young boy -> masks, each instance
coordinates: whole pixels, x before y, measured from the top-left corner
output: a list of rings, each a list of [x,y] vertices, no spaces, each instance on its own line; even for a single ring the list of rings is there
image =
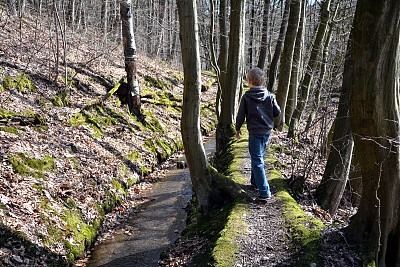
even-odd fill
[[[236,120],[236,136],[239,140],[241,133],[240,129],[246,119],[249,134],[248,145],[249,151],[251,158],[251,184],[258,189],[259,194],[258,201],[265,201],[271,197],[271,191],[266,176],[264,166],[264,156],[268,143],[272,129],[274,125],[274,118],[279,116],[281,112],[280,108],[277,103],[275,97],[266,88],[262,87],[264,80],[264,74],[262,70],[258,68],[253,68],[248,71],[247,80],[250,89],[242,96]]]

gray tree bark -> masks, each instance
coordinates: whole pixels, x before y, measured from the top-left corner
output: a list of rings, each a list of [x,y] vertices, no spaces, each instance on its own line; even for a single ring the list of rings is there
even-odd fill
[[[307,1],[302,0],[301,7],[299,27],[297,33],[293,57],[293,61],[290,79],[289,89],[287,101],[286,106],[285,121],[289,122],[295,108],[297,104],[298,86],[300,80],[302,76],[303,57],[304,47],[305,20],[306,10]]]
[[[331,17],[330,10],[331,0],[325,0],[322,4],[320,22],[318,28],[317,33],[314,40],[310,57],[306,70],[304,77],[300,85],[300,96],[297,105],[290,122],[288,133],[288,137],[294,137],[296,133],[301,116],[304,110],[308,100],[310,88],[321,56],[323,45],[323,41],[327,31]]]
[[[101,20],[103,24],[102,29],[103,27],[103,40],[106,41],[107,41],[108,25],[108,0],[103,0],[102,5],[101,16]]]
[[[195,195],[197,210],[201,213],[206,213],[214,207],[224,203],[226,201],[230,201],[242,194],[237,186],[231,180],[224,176],[217,173],[209,164],[205,152],[202,141],[200,125],[200,105],[201,83],[201,74],[197,12],[196,0],[177,0],[179,17],[181,46],[182,50],[182,62],[184,70],[184,86],[181,128],[182,139],[185,150],[185,154]]]
[[[293,59],[294,49],[296,41],[297,32],[299,27],[301,7],[302,0],[291,0],[290,9],[290,13],[288,21],[288,27],[286,33],[283,51],[282,52],[280,66],[278,87],[276,95],[276,99],[278,104],[281,108],[281,114],[275,121],[275,125],[277,126],[278,130],[282,130],[285,123],[286,105],[288,96],[290,81]]]
[[[290,5],[290,1],[292,0],[286,0],[284,10],[284,12],[281,23],[279,35],[276,45],[274,54],[271,63],[269,67],[268,83],[267,88],[270,92],[274,91],[274,88],[278,66],[279,58],[280,58],[283,46],[285,35],[287,28],[289,15]]]
[[[210,10],[211,14],[210,23],[209,46],[210,54],[210,61],[213,68],[216,74],[217,80],[217,84],[218,90],[217,88],[216,107],[216,111],[217,119],[219,119],[221,107],[220,108],[221,102],[221,94],[222,90],[221,85],[221,73],[217,60],[215,53],[215,47],[214,42],[215,38],[214,29],[215,26],[214,17],[215,4],[213,0],[210,0]]]
[[[252,2],[250,8],[251,8],[250,15],[251,17],[248,19],[249,23],[249,44],[247,49],[248,65],[250,67],[254,66],[253,65],[253,48],[254,40],[255,14],[255,0],[252,0]]]
[[[268,37],[269,25],[270,5],[271,0],[264,0],[263,23],[262,21],[262,33],[260,49],[257,67],[261,69],[264,69],[267,55],[268,47],[268,43],[267,41]]]
[[[197,14],[197,6],[195,0],[177,0],[178,12],[180,23],[180,35],[182,51],[182,61],[184,69],[184,90],[181,129],[182,139],[185,150],[186,158],[189,168],[194,191],[196,195],[197,208],[201,211],[207,210],[210,205],[208,195],[210,190],[208,181],[208,163],[202,141],[200,126],[200,105],[201,83],[201,73]]]
[[[220,85],[217,92],[216,99],[216,111],[218,116],[218,120],[221,113],[222,89],[225,85],[224,84],[226,73],[228,58],[228,47],[229,39],[227,25],[228,16],[227,12],[228,8],[228,0],[220,0],[219,9],[219,15],[218,17],[220,33],[219,36],[219,53],[217,63],[220,71],[219,82]]]
[[[235,117],[237,110],[239,96],[239,92],[241,87],[242,81],[243,55],[244,49],[244,38],[245,0],[231,0],[230,30],[229,39],[229,47],[227,71],[222,90],[222,102],[220,119],[217,126],[216,135],[217,140],[216,141],[217,153],[223,151],[228,143],[230,138],[234,136],[235,132],[234,127]]]
[[[120,10],[122,29],[123,46],[124,50],[125,64],[125,69],[127,74],[128,92],[128,106],[131,113],[133,114],[141,121],[143,116],[141,110],[141,103],[139,86],[137,76],[137,62],[136,47],[133,28],[133,12],[131,2],[131,0],[122,0],[120,3]]]
[[[354,142],[351,133],[350,119],[348,114],[349,110],[349,81],[352,77],[345,76],[343,80],[339,105],[338,110],[334,124],[334,132],[328,158],[323,177],[316,191],[317,203],[325,210],[329,211],[333,216],[336,212],[344,192],[346,184],[348,180],[352,158]],[[345,65],[344,74],[349,76],[350,61],[346,60]],[[347,56],[349,56],[351,49],[349,41]]]
[[[347,236],[361,246],[367,258],[365,265],[370,265],[373,261],[378,267],[391,266],[400,266],[400,169],[399,138],[400,134],[399,121],[400,107],[399,103],[400,87],[400,1],[396,0],[381,1],[369,0],[359,0],[357,4],[353,27],[352,52],[350,57],[351,63],[350,73],[345,75],[349,78],[349,95],[350,117],[357,159],[360,164],[362,179],[362,195],[357,214],[353,217],[347,231]]]
[[[327,70],[328,60],[328,50],[330,46],[331,38],[332,40],[333,27],[330,27],[326,37],[325,40],[323,48],[322,57],[322,61],[319,63],[320,67],[320,72],[318,81],[318,85],[314,93],[314,98],[312,102],[310,110],[311,110],[307,120],[305,131],[308,132],[312,124],[315,119],[317,112],[320,106],[320,102],[322,87],[323,84],[325,79],[325,75]],[[337,8],[336,11],[338,10]]]

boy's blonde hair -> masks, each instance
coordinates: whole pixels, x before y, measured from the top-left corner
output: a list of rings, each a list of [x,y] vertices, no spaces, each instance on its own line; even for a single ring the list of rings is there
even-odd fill
[[[250,80],[252,84],[252,85],[259,86],[263,85],[265,79],[264,76],[264,71],[257,67],[250,69],[247,74],[247,80]]]

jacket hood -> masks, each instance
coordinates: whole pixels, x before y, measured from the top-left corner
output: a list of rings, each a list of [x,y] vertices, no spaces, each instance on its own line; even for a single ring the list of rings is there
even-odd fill
[[[251,89],[247,91],[246,90],[245,95],[255,100],[260,101],[264,101],[271,93],[265,88],[249,88]]]

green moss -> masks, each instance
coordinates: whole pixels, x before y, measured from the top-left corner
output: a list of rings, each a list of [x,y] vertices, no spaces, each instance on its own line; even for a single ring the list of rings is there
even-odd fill
[[[147,150],[153,154],[158,158],[157,153],[158,155],[158,152],[153,140],[151,139],[146,139],[144,142],[144,146]]]
[[[17,114],[13,112],[8,110],[0,109],[0,121],[6,123],[7,123],[9,119],[15,117],[16,115]]]
[[[155,103],[158,105],[160,105],[176,109],[177,111],[181,111],[182,109],[181,98],[177,95],[170,92],[164,91],[162,91],[157,94],[157,100]]]
[[[51,172],[56,170],[55,162],[53,158],[47,155],[45,155],[43,159],[30,158],[26,156],[22,153],[17,153],[9,157],[9,161],[13,168],[14,172],[20,174],[24,176],[31,176],[39,178],[46,178],[43,172],[47,171]]]
[[[94,138],[100,138],[103,134],[103,128],[116,124],[120,121],[127,122],[124,118],[111,109],[103,106],[103,103],[95,102],[89,106],[85,108],[85,110],[81,112],[76,114],[68,121],[71,126],[77,126],[85,124],[89,126],[94,132],[92,136]],[[115,116],[116,118],[112,117]]]
[[[115,98],[115,106],[120,107],[121,107],[122,104],[120,99],[119,98]]]
[[[19,135],[18,129],[16,127],[6,126],[0,126],[0,131],[11,133],[17,135]]]
[[[70,156],[69,160],[72,161],[73,165],[75,170],[79,170],[79,163],[78,159],[71,157]]]
[[[148,98],[150,103],[154,106],[163,106],[168,109],[175,113],[180,113],[182,109],[182,97],[166,90],[161,91],[159,90],[153,90],[148,88],[144,88],[143,90],[142,88],[141,94],[143,98]]]
[[[156,140],[156,141],[158,145],[167,155],[167,157],[175,152],[175,147],[171,146],[170,142],[169,142],[165,139],[161,137],[157,139]]]
[[[80,113],[76,113],[69,121],[69,124],[72,126],[76,126],[83,125],[85,123],[86,119],[86,118],[83,114],[79,112]]]
[[[57,213],[54,208],[50,205],[50,202],[48,198],[46,197],[42,197],[40,198],[41,200],[40,207],[45,210],[49,211],[53,211],[54,214],[58,214]],[[41,186],[39,184],[38,186],[38,191],[42,191],[43,190]]]
[[[127,155],[126,158],[131,161],[137,164],[141,171],[141,177],[143,177],[149,174],[150,172],[147,168],[142,162],[142,160],[140,154],[137,152],[132,152],[132,153]],[[122,174],[123,172],[126,177],[129,177],[128,171],[128,167],[126,165],[122,165]],[[131,181],[132,179],[132,183],[135,183],[137,181],[130,178]],[[128,183],[128,187],[130,186]],[[133,154],[133,155],[130,154],[134,153]]]
[[[246,234],[247,229],[248,225],[244,222],[243,217],[248,215],[249,211],[245,204],[236,204],[229,213],[224,229],[219,233],[219,237],[212,252],[212,257],[214,260],[213,266],[227,267],[234,266],[237,260],[237,253],[239,249],[237,241],[240,236]]]
[[[30,110],[24,110],[20,112],[15,112],[2,109],[0,109],[0,122],[7,124],[10,120],[14,119],[18,120],[20,125],[24,126],[29,125],[35,126],[35,128],[37,128],[46,130],[47,128],[46,122],[44,117],[38,113],[35,112]]]
[[[33,188],[35,188],[39,194],[42,194],[43,190],[43,186],[40,184],[33,184]]]
[[[94,132],[92,136],[94,138],[98,138],[102,136],[103,135],[103,131],[100,125],[101,125],[102,122],[101,119],[102,118],[94,117],[90,114],[86,116],[86,123],[90,125],[90,126]]]
[[[169,75],[171,79],[176,85],[181,84],[183,83],[184,79],[183,72],[173,72]]]
[[[86,247],[90,246],[96,236],[97,231],[99,226],[99,222],[94,222],[93,225],[90,225],[84,222],[83,222],[81,214],[75,210],[65,210],[63,212],[62,219],[66,222],[65,229],[65,235],[73,238],[72,242],[65,240],[63,244],[65,249],[67,252],[67,259],[71,262],[78,258],[83,256],[85,251]]]
[[[180,108],[169,106],[166,107],[166,112],[169,114],[175,114],[180,116],[182,109]]]
[[[170,141],[164,138],[160,137],[161,138],[150,139],[146,139],[144,143],[145,148],[156,156],[158,162],[162,162],[166,160],[166,159],[180,148],[179,144]]]
[[[37,104],[45,110],[48,110],[48,106],[45,100],[46,99],[38,99],[36,102]]]
[[[215,107],[215,102],[210,103],[202,104],[200,108],[200,118],[201,128],[202,134],[206,135],[207,134],[216,128],[217,122],[216,112]]]
[[[185,232],[183,238],[188,238],[197,235],[207,238],[212,244],[205,253],[195,256],[194,263],[198,266],[235,266],[239,249],[237,241],[240,236],[246,234],[248,225],[243,219],[244,215],[248,215],[249,211],[246,202],[242,200],[243,195],[239,193],[235,196],[238,197],[228,205],[220,209],[213,210],[207,215],[197,218],[196,212],[194,206],[189,216],[192,220]],[[241,173],[243,158],[234,156],[237,154],[247,153],[247,142],[236,142],[232,139],[230,143],[232,146],[222,154],[217,156],[219,164],[224,165],[222,172],[230,178],[218,173],[215,174],[222,177],[217,180],[221,183],[233,181],[238,184],[243,184],[248,180]],[[231,186],[228,182],[226,186]]]
[[[8,211],[9,210],[8,206],[7,206],[4,204],[0,203],[0,209],[4,211]],[[2,223],[2,219],[0,219],[0,225]]]
[[[116,192],[112,192],[108,190],[105,190],[105,194],[107,195],[107,199],[102,203],[102,208],[103,212],[107,213],[111,211],[112,211],[113,208],[123,200],[123,196],[122,196]]]
[[[150,89],[147,87],[145,87],[141,89],[141,93],[140,91],[142,97],[147,98],[153,99],[157,98],[157,94],[155,90]]]
[[[202,70],[201,73],[203,76],[216,77],[216,76],[215,72],[207,70]]]
[[[69,209],[73,209],[77,208],[77,204],[76,206],[75,201],[71,198],[69,197],[65,200],[64,205]]]
[[[212,78],[208,79],[203,85],[202,83],[202,91],[206,91],[210,89],[211,87],[217,80],[216,78]]]
[[[132,152],[126,155],[125,154],[125,158],[126,158],[131,161],[134,162],[142,162],[142,159],[140,153],[137,151],[132,151]]]
[[[222,236],[228,241],[229,240],[226,231],[224,229],[229,219],[229,215],[233,209],[233,205],[231,205],[219,210],[214,210],[207,214],[199,217],[194,207],[196,207],[193,200],[192,206],[192,210],[189,216],[191,223],[190,222],[185,230],[184,230],[182,238],[187,239],[191,237],[198,236],[205,238],[211,242],[212,244],[216,244],[218,239]],[[221,262],[217,259],[212,259],[214,254],[214,256],[219,256],[222,249],[226,249],[228,253],[232,253],[232,250],[227,248],[227,243],[221,241],[219,244],[225,243],[225,245],[218,248],[214,245],[207,247],[205,252],[201,254],[196,255],[193,260],[195,266],[205,266],[212,261]]]
[[[323,262],[319,255],[320,247],[321,231],[324,226],[322,222],[307,215],[297,202],[292,198],[288,192],[288,189],[286,184],[282,177],[281,173],[273,169],[270,172],[269,179],[271,186],[277,189],[276,197],[282,201],[284,213],[283,214],[293,240],[295,244],[299,246],[302,253],[302,255],[298,266],[309,266],[310,263],[317,263],[318,267]]]
[[[65,85],[66,85],[70,88],[71,88],[72,90],[77,82],[78,81],[74,79],[75,75],[76,75],[74,71],[69,69],[67,72],[67,77],[63,76],[62,79],[63,80]]]
[[[112,178],[112,182],[111,180],[112,186],[115,190],[125,192],[125,190],[121,183],[114,178]]]
[[[171,83],[164,81],[157,77],[153,77],[149,75],[147,75],[143,78],[145,79],[145,84],[149,86],[155,87],[161,89],[172,89],[172,87],[173,87]]]
[[[54,106],[59,107],[64,107],[69,105],[70,104],[70,100],[69,93],[67,90],[64,90],[58,93],[52,98],[52,102]]]
[[[106,99],[110,98],[113,94],[114,96],[115,91],[116,93],[122,83],[124,82],[124,79],[122,79],[117,83],[108,91],[106,95]],[[125,82],[126,84],[126,81]]]
[[[153,132],[165,133],[165,130],[160,123],[158,119],[154,116],[153,115],[150,110],[145,110],[143,113],[144,117],[144,121],[143,123],[145,127],[149,130]]]
[[[5,90],[16,90],[21,93],[37,92],[37,88],[36,87],[24,72],[19,72],[16,76],[16,77],[7,76],[3,79],[3,83],[2,84]]]

